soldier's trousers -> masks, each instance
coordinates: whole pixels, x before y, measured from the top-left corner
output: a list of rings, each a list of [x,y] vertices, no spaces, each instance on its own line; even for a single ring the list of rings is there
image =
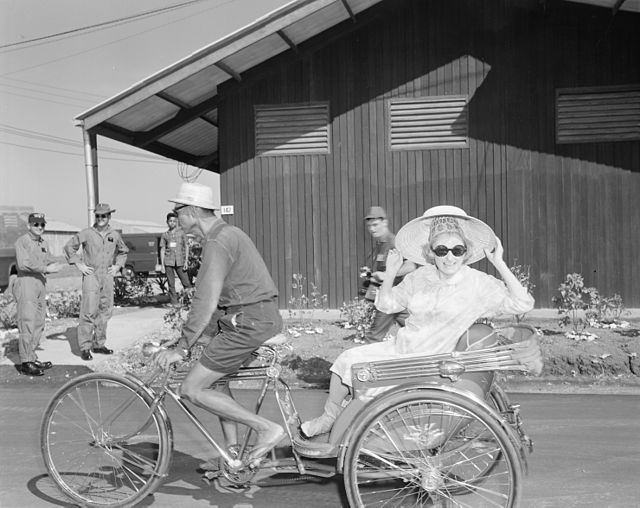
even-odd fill
[[[19,351],[20,361],[23,363],[37,360],[36,350],[40,342],[44,330],[46,310],[45,292],[45,279],[41,276],[19,275],[16,281],[15,294],[17,302],[17,310],[19,337]]]
[[[105,345],[106,339],[107,324],[113,313],[114,279],[110,274],[95,273],[90,275],[84,275],[82,285],[82,296],[79,323],[77,330],[78,343],[81,350],[88,350],[94,347],[101,347]]]

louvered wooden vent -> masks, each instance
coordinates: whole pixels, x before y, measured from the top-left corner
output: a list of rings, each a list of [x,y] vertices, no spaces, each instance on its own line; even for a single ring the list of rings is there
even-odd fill
[[[256,154],[262,156],[308,154],[326,154],[330,153],[329,134],[329,107],[327,103],[314,103],[312,104],[276,105],[261,105],[255,107],[255,130]]]
[[[446,148],[464,148],[468,146],[468,96],[444,96],[424,97],[417,99],[393,99],[389,101],[389,132],[390,148],[396,150],[408,150]]]
[[[575,143],[627,141],[640,139],[640,84],[631,86],[567,89],[558,89],[556,100],[556,138],[558,144]]]

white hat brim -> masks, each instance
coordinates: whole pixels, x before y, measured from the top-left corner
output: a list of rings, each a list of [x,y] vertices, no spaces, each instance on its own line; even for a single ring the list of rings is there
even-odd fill
[[[187,205],[188,206],[194,206],[206,209],[217,210],[221,208],[217,205],[212,202],[201,201],[184,199],[177,197],[167,200],[170,202]]]
[[[445,213],[427,216],[422,216],[412,220],[403,226],[396,235],[395,242],[396,247],[404,258],[420,265],[426,265],[427,261],[423,254],[423,248],[428,242],[431,229],[431,224],[436,217],[447,216],[456,218],[464,236],[470,242],[467,246],[468,252],[465,261],[467,265],[477,262],[485,257],[485,249],[492,251],[496,246],[496,237],[492,228],[480,220],[465,214]]]

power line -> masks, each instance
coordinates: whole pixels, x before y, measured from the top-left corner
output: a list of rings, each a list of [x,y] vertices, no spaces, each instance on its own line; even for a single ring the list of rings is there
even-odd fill
[[[135,33],[129,36],[120,38],[85,50],[63,56],[58,58],[20,69],[8,72],[0,75],[0,78],[38,68],[49,64],[54,63],[83,54],[135,37],[184,20],[218,8],[238,0],[228,0],[217,5],[178,19],[171,20],[171,21],[143,31]]]
[[[85,103],[92,103],[96,101],[86,99],[76,98],[68,95],[45,91],[27,87],[23,86],[15,85],[4,83],[0,83],[0,87],[6,87],[13,88],[17,89],[22,92],[34,92],[39,94],[48,95],[54,97],[59,97],[64,99],[68,99]],[[10,91],[5,93],[11,93]]]
[[[0,123],[0,131],[30,139],[76,147],[83,147],[83,144],[79,141],[74,140],[27,129],[23,129],[6,124]],[[150,161],[164,161],[164,159],[143,153],[138,153],[127,150],[106,147],[102,147],[101,151],[150,159]]]
[[[4,79],[27,84],[40,87],[44,87],[52,89],[69,92],[82,95],[92,96],[92,100],[103,100],[107,98],[106,96],[89,92],[60,87],[49,84],[43,84],[35,82],[17,78],[2,76],[0,76],[0,79]],[[12,86],[7,84],[6,86]]]
[[[83,157],[84,154],[82,152],[78,153],[66,152],[58,150],[50,149],[17,144],[3,141],[0,141],[0,145],[1,144],[23,148],[32,150],[76,156],[77,157]],[[174,161],[152,160],[146,160],[142,159],[138,160],[109,157],[101,157],[102,160],[110,160],[127,162],[140,163],[170,164],[174,165]]]
[[[77,108],[84,107],[81,105],[75,104],[43,98],[16,93],[14,92],[6,91],[3,93],[11,95],[30,99],[42,101],[52,104],[57,104]]]
[[[88,31],[96,31],[100,29],[108,28],[113,25],[118,25],[161,14],[170,11],[178,9],[197,3],[210,0],[189,0],[189,1],[174,5],[152,10],[137,14],[121,18],[65,31],[21,41],[0,45],[0,51],[9,48],[14,48],[40,41],[47,41],[50,39],[66,36],[72,36],[79,35],[83,32]]]

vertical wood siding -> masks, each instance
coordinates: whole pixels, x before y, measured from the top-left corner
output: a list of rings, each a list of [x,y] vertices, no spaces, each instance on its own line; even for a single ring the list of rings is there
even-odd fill
[[[243,77],[243,82],[221,86],[220,135],[222,202],[236,207],[229,221],[241,227],[254,239],[280,289],[282,308],[292,295],[291,276],[300,272],[327,297],[334,309],[357,294],[359,265],[369,264],[372,242],[364,227],[363,216],[370,205],[382,205],[390,215],[393,230],[437,204],[457,205],[491,225],[504,242],[506,262],[531,265],[537,307],[548,307],[566,273],[579,272],[605,295],[621,294],[627,306],[640,306],[640,236],[636,232],[640,223],[640,141],[556,145],[555,138],[555,100],[557,88],[634,84],[640,82],[640,15],[619,12],[611,22],[610,11],[568,2],[546,3],[546,10],[538,1],[398,0],[385,2],[360,16],[359,24],[336,27],[300,48],[299,54],[279,56]],[[388,148],[387,104],[388,99],[468,94],[469,147],[464,149],[392,151]],[[255,151],[253,107],[257,104],[329,102],[331,154],[257,157]]]

